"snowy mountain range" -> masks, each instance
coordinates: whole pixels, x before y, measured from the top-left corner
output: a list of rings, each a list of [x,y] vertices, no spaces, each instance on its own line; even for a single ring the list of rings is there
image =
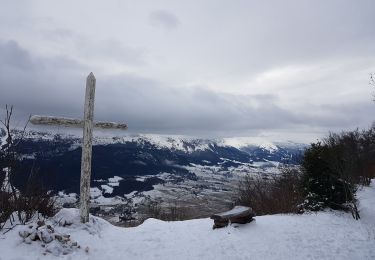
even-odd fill
[[[244,174],[248,172],[275,168],[280,163],[298,163],[298,159],[306,145],[290,142],[273,142],[260,138],[200,139],[180,136],[144,135],[132,135],[128,136],[103,136],[94,138],[93,154],[92,185],[99,187],[110,178],[117,176],[127,180],[126,185],[120,184],[112,190],[114,195],[124,194],[137,190],[147,190],[152,189],[152,185],[163,182],[159,175],[168,173],[177,181],[188,179],[195,180],[203,167],[215,169],[218,174],[229,176],[236,174]],[[57,191],[77,192],[79,179],[81,150],[80,145],[80,137],[75,135],[66,135],[29,131],[18,147],[22,160],[22,176],[30,171],[31,167],[37,166],[47,185]],[[136,180],[143,176],[143,181]]]
[[[200,199],[211,200],[220,200],[218,204],[231,203],[231,197],[239,179],[248,174],[277,174],[280,163],[298,164],[301,154],[308,145],[290,142],[272,142],[262,138],[247,138],[203,139],[181,136],[144,135],[110,136],[101,135],[94,138],[92,165],[91,190],[91,201],[101,206],[126,203],[130,200],[135,203],[145,198],[156,199],[160,201],[173,201],[177,198],[190,206],[201,205]],[[17,148],[20,155],[20,166],[14,180],[19,188],[24,185],[33,169],[41,178],[45,187],[56,192],[60,197],[64,197],[66,202],[76,202],[79,191],[81,156],[81,139],[79,135],[58,134],[45,132],[29,131]]]

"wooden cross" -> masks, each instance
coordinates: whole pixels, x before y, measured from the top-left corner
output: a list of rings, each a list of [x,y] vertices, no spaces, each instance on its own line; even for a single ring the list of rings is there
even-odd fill
[[[64,126],[83,127],[82,155],[81,164],[80,198],[80,212],[81,222],[85,223],[89,221],[90,184],[91,171],[92,149],[92,137],[93,127],[96,127],[104,129],[117,129],[126,130],[128,125],[109,122],[93,122],[94,110],[94,101],[96,80],[92,72],[87,76],[85,97],[84,116],[84,120],[68,118],[35,115],[30,118],[31,124],[42,125],[55,125]]]

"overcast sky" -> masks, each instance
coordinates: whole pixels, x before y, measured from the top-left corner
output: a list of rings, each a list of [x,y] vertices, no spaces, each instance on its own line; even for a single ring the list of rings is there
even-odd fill
[[[131,133],[147,133],[178,134],[207,137],[236,136],[266,136],[280,138],[313,140],[331,131],[369,127],[375,119],[375,104],[372,100],[375,89],[368,84],[370,73],[375,73],[375,1],[354,0],[236,1],[201,0],[191,1],[127,1],[121,0],[99,1],[59,1],[55,0],[35,1],[0,1],[0,105],[13,104],[19,121],[31,114],[44,114],[82,118],[86,76],[92,71],[97,79],[95,114],[97,120],[128,122]]]

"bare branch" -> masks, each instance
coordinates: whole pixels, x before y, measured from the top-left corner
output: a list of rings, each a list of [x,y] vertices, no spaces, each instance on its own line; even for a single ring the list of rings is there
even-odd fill
[[[26,129],[30,121],[31,115],[29,115],[29,117],[23,128],[22,132],[21,130],[21,135],[16,144],[13,144],[16,146],[23,140],[26,132]]]
[[[40,183],[37,182],[36,170],[34,163],[25,186],[22,191],[17,189],[12,181],[13,177],[16,173],[16,169],[19,162],[19,156],[16,147],[24,138],[27,126],[30,120],[30,116],[19,135],[19,130],[16,134],[11,127],[11,121],[13,114],[13,106],[6,105],[5,117],[1,124],[5,127],[7,136],[4,145],[2,145],[1,150],[2,163],[4,163],[5,170],[0,172],[6,176],[1,178],[0,189],[0,199],[1,203],[0,208],[0,230],[4,228],[3,222],[9,220],[13,229],[14,223],[14,218],[17,218],[20,223],[24,224],[36,214],[41,213],[43,216],[52,215],[54,211],[54,201],[48,191],[43,189]]]

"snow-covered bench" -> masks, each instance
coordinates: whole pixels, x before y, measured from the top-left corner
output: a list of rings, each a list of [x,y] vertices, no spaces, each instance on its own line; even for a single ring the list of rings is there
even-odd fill
[[[243,224],[248,223],[252,221],[255,214],[253,210],[249,207],[241,206],[235,206],[233,209],[228,211],[212,215],[211,217],[214,221],[213,229],[227,226],[230,223],[236,223]]]

